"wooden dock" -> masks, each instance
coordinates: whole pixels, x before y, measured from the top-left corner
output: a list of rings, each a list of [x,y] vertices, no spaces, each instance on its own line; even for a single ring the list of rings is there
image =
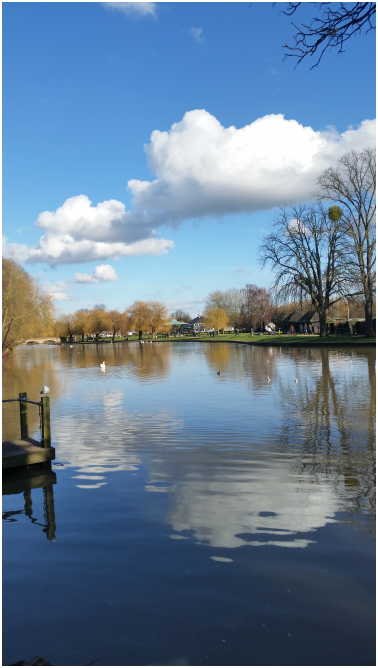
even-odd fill
[[[42,447],[40,442],[30,438],[26,438],[9,441],[2,442],[2,468],[5,469],[16,467],[23,466],[45,462],[55,459],[55,447],[46,448]]]
[[[41,402],[35,402],[28,399],[26,393],[20,393],[18,399],[13,399],[3,400],[3,403],[18,401],[20,408],[21,439],[2,442],[2,468],[6,469],[52,461],[55,457],[55,448],[51,447],[50,424],[50,414],[49,397],[45,396],[41,396]],[[41,417],[42,438],[40,442],[29,437],[28,430],[27,403],[38,405]]]

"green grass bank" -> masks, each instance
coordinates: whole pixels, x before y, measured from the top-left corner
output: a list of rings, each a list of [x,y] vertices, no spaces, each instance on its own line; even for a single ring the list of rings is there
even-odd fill
[[[318,335],[270,335],[266,334],[262,335],[245,333],[240,333],[239,335],[231,334],[222,334],[214,337],[206,335],[198,335],[194,337],[188,336],[181,336],[159,337],[153,341],[159,343],[163,343],[172,342],[176,343],[191,342],[209,342],[207,343],[219,342],[260,346],[279,347],[285,346],[294,347],[317,347],[330,346],[337,347],[376,346],[376,338],[367,339],[364,335],[327,335],[325,338]],[[138,342],[138,336],[131,336],[125,339],[116,337],[115,342],[120,342],[128,340],[130,342]],[[112,339],[100,339],[98,343],[109,343]],[[142,340],[145,342],[152,340],[150,336],[144,336]],[[95,344],[95,341],[89,341],[84,344]],[[76,344],[83,343],[77,341]]]

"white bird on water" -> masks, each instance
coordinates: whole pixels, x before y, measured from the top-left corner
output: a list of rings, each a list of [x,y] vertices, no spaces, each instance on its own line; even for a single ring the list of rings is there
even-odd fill
[[[70,348],[73,348],[72,344],[71,346],[70,344]]]
[[[42,395],[46,395],[50,392],[50,388],[48,386],[44,385],[42,388],[42,389],[40,393]]]
[[[271,380],[269,376],[267,376],[267,382],[270,383],[270,379]]]
[[[105,370],[105,362],[103,361],[104,362],[100,364],[100,368],[104,370]]]
[[[297,378],[295,379],[295,383],[298,383],[299,382]]]

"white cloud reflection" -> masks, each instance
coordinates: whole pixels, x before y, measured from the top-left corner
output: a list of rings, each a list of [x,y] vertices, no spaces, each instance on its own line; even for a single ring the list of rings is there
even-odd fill
[[[315,483],[309,477],[306,482],[300,481],[298,475],[292,474],[288,465],[273,456],[261,456],[264,462],[264,466],[253,471],[249,465],[244,472],[233,470],[228,481],[223,474],[221,478],[185,480],[181,483],[177,483],[171,497],[172,501],[166,520],[176,532],[193,531],[197,542],[220,548],[234,548],[249,545],[257,546],[270,545],[292,548],[303,548],[315,541],[303,537],[303,533],[313,532],[331,522],[336,521],[332,518],[338,508],[338,498],[331,485]]]

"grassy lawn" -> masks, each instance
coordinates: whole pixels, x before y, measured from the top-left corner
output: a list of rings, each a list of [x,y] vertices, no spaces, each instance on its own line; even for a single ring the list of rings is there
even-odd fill
[[[377,339],[367,339],[364,335],[343,336],[330,335],[320,338],[318,334],[312,335],[263,335],[244,333],[238,335],[226,334],[213,337],[206,336],[186,337],[188,336],[178,337],[171,336],[169,339],[158,339],[165,341],[201,341],[214,342],[219,341],[237,343],[241,343],[246,342],[250,344],[257,345],[281,346],[284,345],[304,345],[308,346],[317,345],[338,345],[346,343],[349,345],[361,344],[368,345],[375,345]]]
[[[338,336],[334,335],[330,335],[320,338],[319,334],[311,335],[270,335],[266,334],[262,335],[245,333],[240,333],[239,335],[231,334],[223,334],[213,337],[206,335],[192,337],[188,336],[180,336],[176,337],[172,335],[168,338],[159,336],[155,341],[162,342],[176,342],[195,341],[216,342],[247,343],[255,345],[262,345],[277,346],[288,345],[292,346],[301,345],[311,346],[328,345],[376,345],[376,338],[368,339],[362,335],[356,335],[350,336],[342,335]],[[128,337],[127,341],[138,341],[138,335]],[[151,341],[151,335],[144,335],[142,341]],[[112,339],[100,339],[98,343],[109,343]],[[127,339],[116,337],[115,342],[121,342]],[[97,343],[91,340],[84,343]]]

